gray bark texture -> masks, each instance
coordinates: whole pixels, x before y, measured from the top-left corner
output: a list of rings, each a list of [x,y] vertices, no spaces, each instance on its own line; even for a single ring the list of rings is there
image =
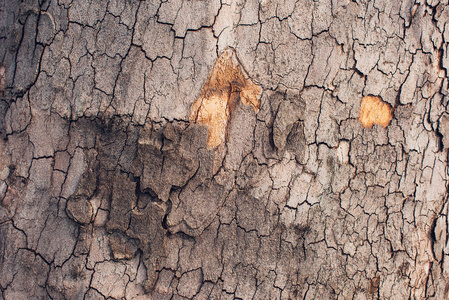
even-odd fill
[[[0,299],[449,299],[449,275],[448,206],[449,90],[447,72],[449,65],[449,0],[318,0],[0,0]]]

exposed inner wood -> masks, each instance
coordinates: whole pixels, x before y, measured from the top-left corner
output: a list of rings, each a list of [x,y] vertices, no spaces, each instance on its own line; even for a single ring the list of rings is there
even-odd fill
[[[364,128],[371,128],[375,124],[379,125],[385,128],[388,126],[392,118],[392,107],[387,103],[382,101],[381,97],[373,96],[367,96],[362,99],[360,114],[359,119]]]
[[[239,100],[247,106],[252,106],[256,113],[260,107],[260,101],[259,96],[261,92],[261,87],[253,82],[248,76],[239,62],[234,49],[226,48],[217,59],[209,75],[208,79],[202,88],[200,95],[191,107],[191,113],[190,120],[198,123],[207,125],[209,129],[207,145],[208,149],[212,149],[224,142],[226,134],[226,128],[233,111],[236,105]]]

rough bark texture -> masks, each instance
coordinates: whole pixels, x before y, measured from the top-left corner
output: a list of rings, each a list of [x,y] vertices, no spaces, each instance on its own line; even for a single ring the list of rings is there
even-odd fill
[[[2,95],[0,113],[0,299],[425,299],[449,299],[447,172],[449,140],[448,81],[449,1],[275,0],[107,0],[5,0],[0,2],[0,88]]]

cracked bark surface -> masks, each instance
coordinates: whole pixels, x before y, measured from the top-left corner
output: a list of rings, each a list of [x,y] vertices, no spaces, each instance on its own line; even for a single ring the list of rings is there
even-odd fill
[[[0,1],[0,133],[0,299],[449,299],[448,157],[449,139],[448,81],[449,1],[279,0],[164,0],[57,0]]]

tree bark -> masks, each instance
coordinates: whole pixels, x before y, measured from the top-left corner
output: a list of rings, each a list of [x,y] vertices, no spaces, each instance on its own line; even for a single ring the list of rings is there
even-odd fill
[[[431,299],[449,299],[447,160],[449,144],[448,82],[449,1],[279,0],[145,0],[42,0],[0,1],[0,95],[0,255],[0,299]]]

